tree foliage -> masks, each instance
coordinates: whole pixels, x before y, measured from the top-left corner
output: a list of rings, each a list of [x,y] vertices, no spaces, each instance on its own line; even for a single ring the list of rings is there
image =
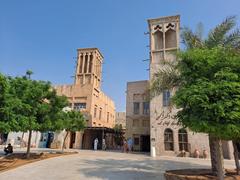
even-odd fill
[[[4,75],[0,74],[0,132],[2,132],[7,133],[11,131],[11,123],[8,121],[10,120],[12,115],[11,110],[9,107],[9,93],[8,95],[9,88],[9,84],[8,77],[7,79]],[[15,124],[14,122],[13,124]]]
[[[10,121],[14,121],[17,125],[16,127],[12,126],[12,131],[21,131],[25,132],[31,130],[37,131],[54,130],[54,121],[56,121],[58,117],[57,115],[61,112],[63,107],[67,106],[67,100],[65,97],[57,96],[56,91],[51,88],[51,84],[49,82],[32,80],[25,77],[18,77],[14,78],[9,79],[10,84],[10,88],[9,93],[11,104],[8,106],[11,107],[12,117]]]
[[[234,49],[239,50],[240,46],[240,30],[237,28],[233,29],[236,25],[236,16],[229,16],[223,21],[211,30],[210,31],[205,39],[203,37],[203,28],[202,24],[198,25],[197,28],[196,32],[193,32],[190,28],[186,27],[183,28],[182,31],[181,35],[182,41],[185,46],[187,49],[200,48],[212,48],[217,46],[226,47],[230,47]]]
[[[30,79],[32,71],[27,71],[26,76],[20,77],[6,77],[0,74],[0,128],[1,132],[29,132],[28,144],[27,153],[27,157],[29,157],[31,142],[31,137],[32,131],[38,131],[42,132],[47,131],[53,131],[66,129],[68,131],[76,131],[84,128],[85,122],[83,117],[81,113],[73,111],[67,113],[63,112],[63,108],[68,105],[68,99],[64,96],[58,96],[55,90],[51,86],[50,82],[42,81],[38,81]]]
[[[74,132],[83,130],[86,126],[86,122],[82,113],[78,111],[72,110],[73,111],[66,112],[66,115],[64,119],[64,123],[62,124],[64,124],[63,129],[65,129],[67,131]]]
[[[124,135],[122,124],[116,124],[113,129],[114,129],[114,138],[116,145],[121,146],[123,145],[123,138],[124,140],[123,133]]]
[[[178,119],[183,125],[188,127],[195,132],[202,132],[211,134],[222,139],[228,139],[230,140],[234,138],[240,137],[240,58],[239,54],[235,53],[230,50],[222,48],[214,48],[212,49],[198,49],[190,50],[181,54],[181,63],[179,66],[180,75],[183,83],[176,93],[173,99],[178,108],[181,108],[177,114]]]
[[[59,126],[61,130],[65,130],[66,132],[63,142],[62,147],[62,151],[63,151],[65,146],[65,142],[67,137],[70,132],[74,132],[83,130],[86,126],[86,122],[84,117],[82,113],[80,111],[70,110],[71,111],[63,112],[62,110],[62,116],[65,118],[61,118],[61,120],[56,122],[58,122],[58,128]]]

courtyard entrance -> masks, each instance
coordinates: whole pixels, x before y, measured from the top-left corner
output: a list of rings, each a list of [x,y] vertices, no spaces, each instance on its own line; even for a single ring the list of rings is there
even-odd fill
[[[8,133],[0,133],[0,145],[4,144],[5,143],[6,143],[8,135]]]
[[[42,132],[41,135],[38,147],[41,148],[50,148],[51,144],[53,141],[54,137],[54,133],[50,132]]]
[[[104,138],[106,143],[107,149],[113,149],[114,147],[114,130],[110,128],[100,127],[89,127],[84,130],[84,133],[82,139],[82,149],[93,149],[94,140],[97,138],[98,138],[98,149],[102,149],[102,139]]]
[[[140,142],[141,146],[141,151],[144,152],[150,152],[150,135],[141,135],[140,138],[141,144]]]

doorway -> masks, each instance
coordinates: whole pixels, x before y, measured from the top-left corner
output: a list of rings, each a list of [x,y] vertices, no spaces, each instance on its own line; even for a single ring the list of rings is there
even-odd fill
[[[51,147],[51,143],[53,142],[54,137],[54,133],[52,132],[42,132],[41,135],[38,147],[41,148],[49,148]]]
[[[46,143],[46,148],[50,148],[51,146],[52,141],[53,143],[54,137],[54,133],[50,132],[48,134],[47,145]]]
[[[140,136],[141,142],[141,151],[144,152],[150,152],[150,135],[142,135]]]
[[[6,143],[8,137],[8,133],[0,133],[0,145],[1,145],[5,143]]]
[[[41,135],[39,143],[39,148],[46,148],[47,146],[48,136],[48,132],[42,132]]]
[[[237,142],[237,145],[238,155],[240,159],[240,142]]]
[[[74,148],[75,141],[76,137],[76,133],[75,132],[71,132],[70,135],[70,143],[69,148]]]

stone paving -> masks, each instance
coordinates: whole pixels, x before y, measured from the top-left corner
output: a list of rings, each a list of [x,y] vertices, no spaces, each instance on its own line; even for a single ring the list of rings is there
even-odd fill
[[[22,180],[88,180],[159,180],[164,179],[163,174],[165,170],[189,168],[210,168],[210,161],[208,160],[188,158],[166,157],[162,157],[152,158],[147,155],[139,154],[127,154],[116,152],[90,151],[84,150],[80,150],[78,154],[71,155],[53,158],[25,165],[21,167],[0,173],[0,180],[13,180],[17,179]],[[230,160],[226,160],[224,165],[228,168],[234,168],[234,161]]]

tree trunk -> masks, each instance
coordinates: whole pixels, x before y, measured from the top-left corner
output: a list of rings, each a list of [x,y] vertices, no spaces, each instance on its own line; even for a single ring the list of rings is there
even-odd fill
[[[64,139],[62,147],[62,152],[64,152],[65,142],[67,137],[69,133],[69,131],[65,131],[67,132],[64,138]]]
[[[224,165],[222,149],[222,144],[220,139],[215,137],[211,135],[209,135],[209,144],[210,148],[211,160],[212,170],[213,174],[217,176],[219,180],[224,180],[225,171],[224,169]]]
[[[216,153],[216,149],[213,138],[209,133],[209,141],[210,153],[211,163],[212,173],[217,176],[217,163],[216,158],[217,160]]]
[[[240,170],[239,159],[239,153],[238,155],[239,151],[238,153],[237,142],[236,141],[232,141],[234,150],[234,158],[236,167],[236,171],[238,175],[240,174]]]
[[[20,148],[24,147],[23,146],[23,143],[24,133],[23,131],[22,136],[20,142]]]
[[[27,149],[26,156],[28,160],[30,156],[31,139],[32,137],[32,130],[29,130],[28,142],[27,147]]]
[[[217,165],[218,171],[217,175],[219,179],[220,180],[224,180],[225,173],[224,164],[223,152],[222,147],[222,143],[220,139],[218,138],[216,138],[215,144],[216,142],[216,146],[217,152],[216,150],[217,160]]]

